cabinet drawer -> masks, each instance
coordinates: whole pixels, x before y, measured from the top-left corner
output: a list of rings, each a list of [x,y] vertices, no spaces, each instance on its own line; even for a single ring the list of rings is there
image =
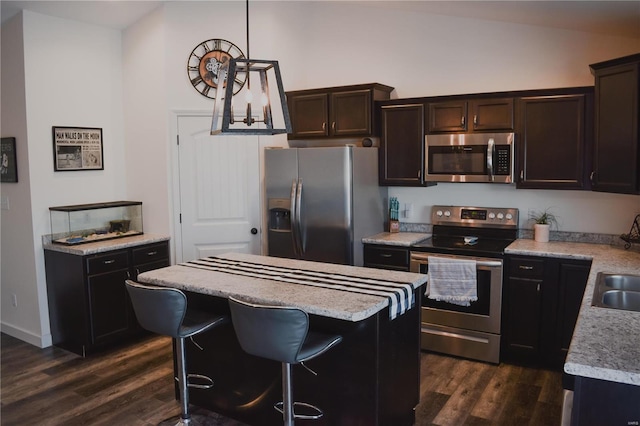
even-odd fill
[[[149,245],[133,249],[133,261],[134,265],[144,264],[146,263],[155,262],[163,260],[168,259],[169,255],[168,250],[168,243],[161,243],[159,244]]]
[[[408,270],[409,262],[409,249],[372,246],[365,245],[364,250],[364,261],[365,265],[376,266],[376,265],[396,267]]]
[[[94,256],[87,259],[87,274],[92,275],[113,271],[120,269],[126,269],[129,267],[127,251],[115,251],[106,254]]]
[[[510,260],[509,275],[514,277],[539,279],[543,278],[544,270],[544,259],[524,258],[511,258]]]

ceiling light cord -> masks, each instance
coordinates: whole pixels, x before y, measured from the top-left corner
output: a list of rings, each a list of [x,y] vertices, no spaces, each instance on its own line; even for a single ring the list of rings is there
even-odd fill
[[[249,0],[246,0],[246,26],[247,54],[247,59],[251,58],[249,51]]]

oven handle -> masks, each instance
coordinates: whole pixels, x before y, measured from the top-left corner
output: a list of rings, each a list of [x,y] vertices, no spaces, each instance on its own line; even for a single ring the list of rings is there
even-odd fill
[[[479,267],[500,267],[502,266],[502,262],[500,261],[476,261],[476,265]],[[428,263],[428,255],[418,254],[411,253],[411,261],[418,261],[422,263]]]

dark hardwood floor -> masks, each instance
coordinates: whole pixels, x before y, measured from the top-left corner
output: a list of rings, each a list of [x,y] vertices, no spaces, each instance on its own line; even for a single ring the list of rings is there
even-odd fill
[[[40,349],[2,333],[1,352],[0,425],[158,425],[164,420],[179,415],[179,404],[174,400],[170,338],[164,337],[149,337],[135,344],[83,358],[55,347]],[[505,364],[493,365],[423,352],[421,371],[421,399],[416,411],[416,425],[556,425],[560,424],[562,393],[561,374],[557,372],[527,368]],[[195,414],[206,416],[205,425],[241,426],[241,423],[196,409]]]

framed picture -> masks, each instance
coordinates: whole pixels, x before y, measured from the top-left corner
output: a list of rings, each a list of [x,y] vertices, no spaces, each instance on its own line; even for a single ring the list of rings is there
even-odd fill
[[[54,171],[102,170],[103,170],[103,153],[102,128],[59,127],[54,126],[52,129],[54,149]]]
[[[18,182],[16,147],[16,139],[13,137],[1,138],[0,153],[1,157],[0,164],[0,182]]]

